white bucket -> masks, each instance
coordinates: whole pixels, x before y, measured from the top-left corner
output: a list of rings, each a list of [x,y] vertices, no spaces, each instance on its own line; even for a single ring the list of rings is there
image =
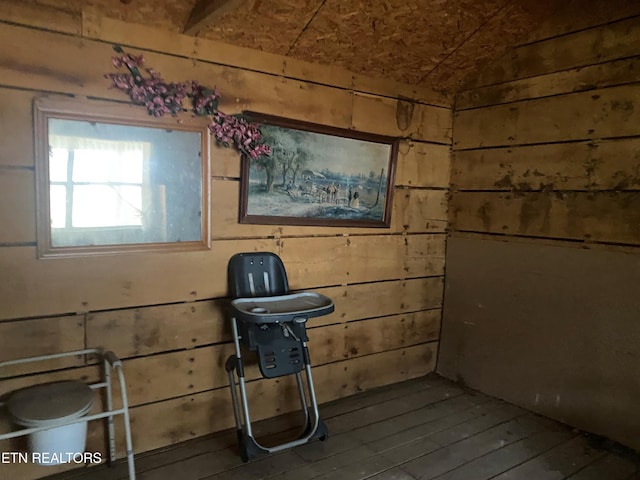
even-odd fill
[[[82,463],[81,459],[85,450],[86,442],[87,422],[80,422],[74,424],[52,428],[38,432],[29,435],[29,447],[32,462],[41,465],[55,465],[72,462],[78,463]],[[36,427],[39,425],[32,425],[30,427]]]
[[[57,465],[63,463],[83,463],[84,453],[86,444],[87,420],[65,425],[60,424],[80,419],[90,411],[93,403],[93,395],[89,386],[81,382],[68,381],[34,386],[12,394],[8,402],[8,408],[15,424],[28,428],[42,428],[42,430],[29,434],[29,448],[32,462],[41,465]]]

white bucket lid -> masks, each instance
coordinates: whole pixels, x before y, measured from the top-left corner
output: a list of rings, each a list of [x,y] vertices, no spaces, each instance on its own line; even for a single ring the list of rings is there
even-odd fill
[[[58,421],[72,417],[78,417],[89,411],[93,403],[93,394],[91,389],[87,384],[77,381],[64,381],[38,385],[15,391],[10,397],[7,403],[8,410],[17,422],[30,424],[34,422],[49,423],[53,421]]]

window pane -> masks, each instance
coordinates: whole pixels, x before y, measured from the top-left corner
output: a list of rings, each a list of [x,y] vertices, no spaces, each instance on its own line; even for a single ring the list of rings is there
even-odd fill
[[[74,155],[73,182],[86,182],[103,183],[108,182],[131,183],[141,184],[143,181],[143,165],[144,153],[142,147],[135,149],[129,149],[121,151],[98,149],[75,149]]]
[[[49,167],[49,176],[51,182],[67,182],[67,170],[68,150],[61,148],[50,148]]]
[[[102,227],[125,226],[138,226],[142,224],[141,218],[142,204],[142,187],[135,186],[81,185],[74,187],[72,225],[74,227]]]
[[[64,228],[66,220],[66,187],[61,185],[50,185],[50,219],[52,228]]]

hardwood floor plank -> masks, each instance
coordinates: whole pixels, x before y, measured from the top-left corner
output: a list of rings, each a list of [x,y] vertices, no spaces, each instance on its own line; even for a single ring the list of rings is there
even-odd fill
[[[378,456],[356,461],[344,466],[339,471],[329,472],[313,479],[315,480],[359,480],[371,478],[372,476],[381,475],[390,470],[389,460],[383,457]],[[409,476],[410,479],[415,477]]]
[[[364,441],[369,442],[392,435],[422,424],[430,422],[449,415],[467,410],[475,406],[488,402],[489,398],[483,396],[479,397],[465,394],[459,396],[435,403],[416,410],[365,426],[354,429],[351,433],[356,437]]]
[[[321,459],[298,468],[290,469],[286,472],[275,475],[263,477],[264,479],[273,480],[302,480],[313,479],[328,473],[334,473],[362,459],[367,459],[372,457],[375,453],[365,445],[334,455]]]
[[[383,452],[400,446],[409,445],[415,442],[420,441],[428,436],[454,428],[469,421],[488,414],[494,409],[502,407],[502,403],[494,400],[478,406],[422,424],[416,425],[408,429],[398,433],[369,443],[368,446],[377,452]]]
[[[568,480],[624,480],[628,479],[630,475],[640,472],[640,465],[637,460],[633,461],[614,454],[607,454],[578,472],[568,477]]]
[[[495,477],[496,480],[528,480],[532,479],[541,480],[561,480],[569,476],[597,460],[605,455],[604,451],[599,451],[591,447],[583,436],[577,436],[569,441],[523,464]]]
[[[338,433],[351,430],[382,420],[397,416],[404,413],[414,410],[422,406],[439,402],[463,394],[463,390],[455,386],[448,385],[444,385],[407,395],[403,397],[369,406],[350,413],[330,418],[326,422],[330,432]]]
[[[431,479],[450,471],[470,461],[510,444],[514,443],[542,430],[544,427],[527,414],[505,422],[496,417],[496,425],[458,442],[453,443],[432,453],[420,456],[402,465],[402,469],[419,479]],[[455,437],[445,437],[451,439]]]
[[[483,431],[505,422],[526,414],[525,410],[510,404],[503,403],[498,405],[487,413],[455,427],[437,433],[431,436],[431,439],[442,446],[447,446],[458,441],[471,437]]]
[[[435,477],[438,480],[466,480],[470,479],[477,480],[487,480],[535,457],[549,449],[571,438],[572,434],[566,429],[564,430],[539,432],[529,437],[499,449],[465,464],[451,471]]]
[[[415,480],[415,477],[412,476],[399,468],[393,468],[369,478],[369,480]]]
[[[260,480],[273,475],[283,474],[290,470],[307,463],[307,462],[292,451],[286,451],[264,456],[246,464],[241,463],[234,468],[212,475],[204,477],[198,477],[204,480],[236,480],[240,479],[247,480]]]
[[[137,476],[137,480],[174,480],[179,478],[181,480],[198,480],[209,475],[227,471],[232,468],[241,466],[242,462],[238,455],[234,453],[231,449],[217,451],[192,457],[182,461],[163,466],[159,468],[146,471]]]
[[[451,383],[438,376],[432,374],[413,380],[411,380],[397,384],[397,388],[393,388],[393,385],[376,388],[355,395],[329,402],[320,406],[320,411],[322,418],[326,419],[386,401],[402,397],[417,392],[444,385],[451,385]]]
[[[294,448],[295,453],[308,462],[312,462],[356,448],[365,445],[363,441],[352,434],[352,432],[347,432],[333,436],[330,436],[330,440],[322,442],[313,442]]]
[[[322,416],[329,425],[330,437],[326,442],[314,441],[296,448],[256,458],[245,464],[239,459],[235,430],[228,430],[136,456],[137,480],[258,480],[429,480],[640,480],[640,457],[626,455],[603,444],[595,445],[569,427],[499,400],[461,388],[433,374],[422,378],[372,390],[320,406]],[[298,431],[290,427],[300,424],[299,415],[288,414],[253,424],[254,434],[265,446],[293,438]],[[79,469],[50,476],[48,480],[128,480],[126,462],[120,461],[113,468],[99,467]]]

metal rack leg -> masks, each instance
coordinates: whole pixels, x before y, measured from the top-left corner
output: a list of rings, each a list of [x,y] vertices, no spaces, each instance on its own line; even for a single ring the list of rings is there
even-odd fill
[[[127,456],[129,476],[129,480],[135,480],[136,477],[135,472],[134,456],[130,426],[130,420],[126,390],[126,385],[121,367],[118,367],[118,373],[121,390],[121,396],[122,400],[126,443]]]
[[[114,416],[112,415],[107,418],[109,458],[109,465],[114,465],[116,453],[115,444]],[[108,411],[113,411],[113,405],[111,381],[111,370],[109,362],[105,359],[104,362],[104,366],[106,389],[106,402]]]

